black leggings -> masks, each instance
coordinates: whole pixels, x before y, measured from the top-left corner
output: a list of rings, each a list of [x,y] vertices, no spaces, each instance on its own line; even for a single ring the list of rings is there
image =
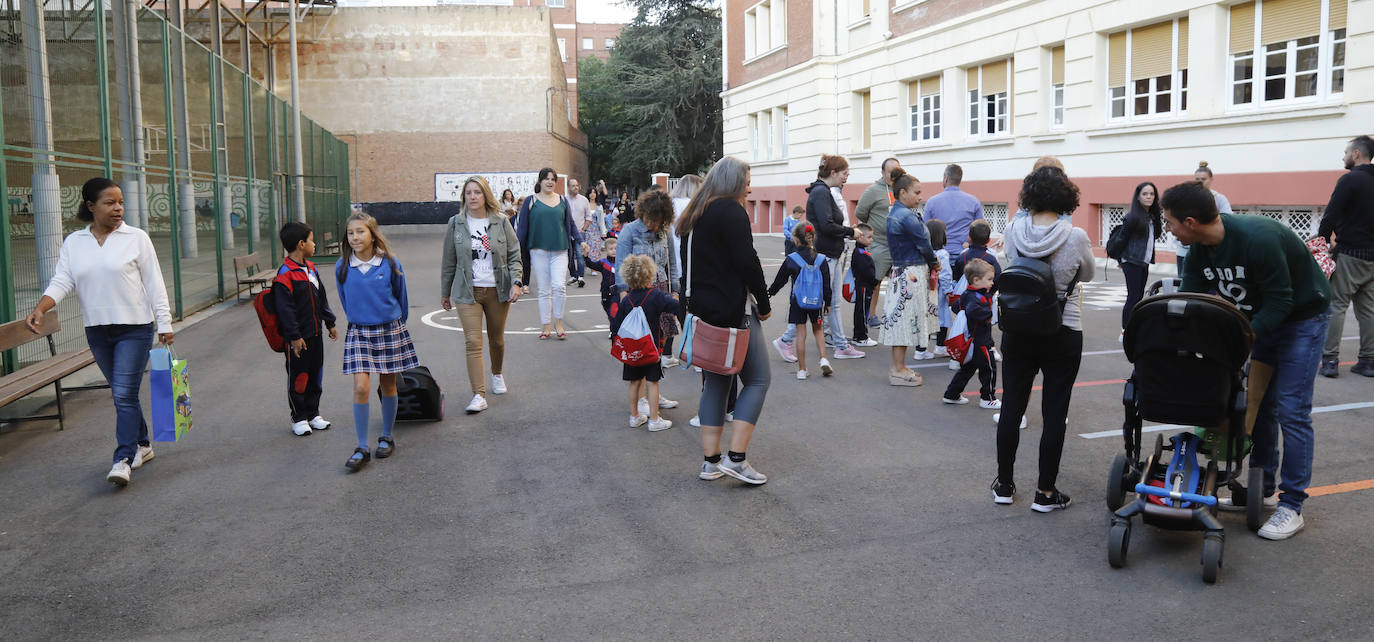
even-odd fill
[[[1128,263],[1122,263],[1120,267],[1124,276],[1127,288],[1127,297],[1123,306],[1121,326],[1124,331],[1127,325],[1134,307],[1143,297],[1149,271],[1148,265]]]
[[[1067,418],[1073,386],[1080,367],[1083,343],[1082,331],[1061,327],[1056,335],[1044,337],[1004,332],[1002,339],[1002,372],[1004,388],[1002,407],[997,429],[998,478],[1004,483],[1011,483],[1020,436],[1019,423],[1027,408],[1036,374],[1043,372],[1042,412],[1042,434],[1039,446],[1039,489],[1054,490],[1064,444]]]

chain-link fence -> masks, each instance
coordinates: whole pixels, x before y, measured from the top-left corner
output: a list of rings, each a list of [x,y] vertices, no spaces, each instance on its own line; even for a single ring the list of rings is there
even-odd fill
[[[51,276],[63,238],[85,224],[75,219],[83,182],[102,175],[119,182],[125,197],[125,222],[147,231],[154,243],[177,319],[237,294],[233,258],[257,252],[266,266],[280,263],[278,224],[298,217],[291,171],[291,107],[247,73],[168,22],[165,5],[115,0],[0,0],[0,190],[0,321],[22,318],[33,308]],[[306,221],[313,226],[321,253],[338,246],[349,207],[348,145],[302,115],[301,130]],[[63,328],[57,338],[59,351],[86,347],[78,300],[71,295],[57,307]],[[40,341],[3,354],[3,373],[47,355]]]

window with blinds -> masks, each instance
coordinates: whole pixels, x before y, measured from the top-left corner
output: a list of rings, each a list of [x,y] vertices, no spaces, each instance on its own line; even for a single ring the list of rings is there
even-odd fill
[[[1012,66],[1010,60],[1003,60],[968,68],[966,77],[968,94],[969,135],[977,137],[1006,135],[1010,133],[1009,111],[1012,80],[1011,78]]]
[[[942,99],[941,88],[941,76],[936,75],[907,83],[910,124],[910,142],[937,140],[941,138],[941,103]]]
[[[1166,21],[1113,34],[1108,37],[1108,106],[1110,118],[1127,120],[1172,115],[1187,109],[1188,21],[1186,17]]]
[[[1050,52],[1051,66],[1050,90],[1049,94],[1050,100],[1049,110],[1050,118],[1050,128],[1055,129],[1062,128],[1064,124],[1064,69],[1065,63],[1064,46],[1060,45],[1052,48]]]
[[[1344,88],[1346,24],[1349,0],[1253,0],[1230,7],[1228,41],[1230,64],[1231,106],[1236,107],[1252,107],[1307,102],[1342,93]]]
[[[857,150],[872,150],[871,114],[871,93],[868,89],[854,93],[853,108],[854,112],[853,123],[853,136],[852,140],[858,143]]]

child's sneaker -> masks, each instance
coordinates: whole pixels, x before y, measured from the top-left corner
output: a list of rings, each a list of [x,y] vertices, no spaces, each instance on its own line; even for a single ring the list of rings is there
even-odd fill
[[[713,480],[721,478],[725,474],[720,471],[718,464],[716,464],[703,460],[698,478],[705,480]]]
[[[1015,487],[1014,483],[1008,482],[1002,482],[999,478],[995,478],[991,486],[993,495],[993,499],[996,504],[1010,504],[1014,503]]]
[[[317,431],[322,431],[327,430],[333,425],[329,422],[318,415],[308,422],[311,429]]]
[[[914,360],[929,360],[934,358],[936,356],[931,351],[915,351],[910,357]]]
[[[647,414],[643,415],[631,415],[628,422],[630,428],[637,428],[644,425],[648,422]]]
[[[661,409],[673,409],[679,407],[679,402],[660,395],[658,406]]]
[[[294,434],[298,436],[303,436],[310,435],[312,431],[310,424],[306,421],[300,421],[292,424],[291,429]]]
[[[936,346],[933,352],[937,356],[948,356],[947,348],[941,344],[940,346]]]
[[[980,399],[979,407],[983,409],[991,409],[996,410],[1001,408],[1001,404],[1000,400],[994,399]]]
[[[948,369],[952,371],[957,371],[961,369],[962,364],[959,362],[951,359],[948,364]]]
[[[1065,509],[1070,505],[1071,501],[1068,496],[1054,489],[1049,495],[1037,491],[1031,509],[1037,512],[1048,513],[1057,510]]]
[[[832,376],[834,372],[833,368],[827,359],[823,358],[819,359],[819,363],[823,376],[827,377]]]
[[[780,338],[773,340],[772,344],[781,357],[784,362],[793,363],[797,361],[792,345],[784,342]]]
[[[1028,424],[1025,416],[1023,415],[1020,420],[1019,429],[1023,430],[1027,429]],[[1001,412],[993,414],[994,426],[1000,423]]]
[[[798,370],[796,377],[799,380],[806,380],[808,377],[808,372],[805,370]]]
[[[951,398],[942,396],[942,402],[946,404],[957,405],[966,405],[970,403],[968,399],[961,395],[955,398]]]
[[[655,432],[668,429],[672,427],[672,423],[671,420],[661,418],[657,420],[650,420],[647,425],[648,432]]]
[[[877,341],[870,338],[866,338],[859,340],[853,340],[851,344],[860,347],[874,347],[878,345]]]
[[[873,328],[877,328],[881,326],[881,322],[877,316],[872,314],[867,314],[865,322],[866,326]]]
[[[641,417],[647,417],[649,414],[649,406],[647,398],[641,397],[637,402],[637,415]]]
[[[866,357],[866,353],[858,350],[851,345],[841,349],[836,349],[833,356],[837,359],[857,359]]]

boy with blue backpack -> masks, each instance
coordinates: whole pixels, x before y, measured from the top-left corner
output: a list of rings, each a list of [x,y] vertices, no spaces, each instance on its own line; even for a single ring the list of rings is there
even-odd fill
[[[809,322],[821,357],[819,363],[823,376],[833,375],[833,368],[824,355],[825,346],[821,318],[830,311],[827,302],[831,300],[832,290],[829,275],[828,258],[814,250],[815,228],[809,224],[799,224],[792,230],[792,238],[797,250],[788,254],[768,291],[770,297],[776,294],[790,279],[793,283],[787,323],[794,325],[797,335],[795,346],[798,368],[797,378],[802,381],[808,378],[806,367],[804,325]]]

